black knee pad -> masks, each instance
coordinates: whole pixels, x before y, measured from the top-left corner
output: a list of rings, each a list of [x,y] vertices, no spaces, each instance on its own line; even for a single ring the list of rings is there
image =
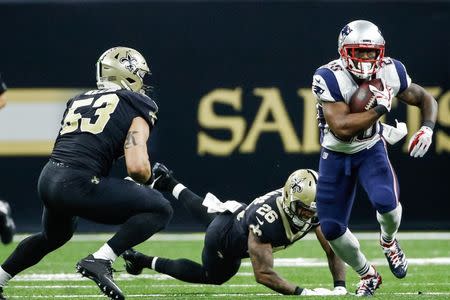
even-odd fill
[[[324,220],[326,221],[321,220],[320,225],[322,232],[327,240],[330,241],[335,239],[344,234],[346,230],[345,226],[337,222],[330,220]]]

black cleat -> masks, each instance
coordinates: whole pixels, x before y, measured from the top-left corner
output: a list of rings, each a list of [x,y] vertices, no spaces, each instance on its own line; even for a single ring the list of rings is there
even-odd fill
[[[382,248],[389,265],[390,269],[394,276],[401,279],[405,277],[407,273],[408,263],[405,255],[396,239],[394,239],[391,243],[387,243],[380,239],[380,244]]]
[[[14,233],[15,233],[15,225],[13,220],[11,216],[11,211],[10,207],[8,203],[0,200],[0,237],[3,244],[8,244],[12,242]]]
[[[166,166],[161,163],[156,163],[153,168],[152,171],[153,177],[155,178],[152,183],[151,187],[159,191],[166,191],[170,192],[169,189],[169,184],[170,180],[172,177],[173,172],[166,167]]]
[[[145,265],[144,261],[148,259],[149,257],[131,248],[131,249],[125,251],[122,255],[122,256],[125,261],[125,265],[126,271],[130,274],[135,275],[137,275],[141,274],[143,269]],[[150,259],[152,259],[151,256]]]
[[[120,288],[116,284],[113,279],[111,261],[107,260],[99,259],[94,258],[92,255],[88,255],[87,257],[79,261],[76,266],[77,272],[81,273],[82,276],[90,279],[94,281],[98,286],[103,294],[104,294],[111,299],[118,300],[124,300],[125,298]]]
[[[7,300],[7,299],[3,294],[3,289],[4,288],[0,287],[0,300]]]

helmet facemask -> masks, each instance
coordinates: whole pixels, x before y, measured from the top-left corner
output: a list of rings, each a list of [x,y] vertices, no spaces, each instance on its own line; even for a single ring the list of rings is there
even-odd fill
[[[285,211],[290,218],[294,227],[299,230],[303,228],[306,225],[314,225],[318,223],[312,222],[312,218],[316,216],[317,212],[315,202],[312,202],[310,207],[299,200],[293,201],[291,199],[290,206],[286,206]],[[292,193],[291,196],[292,198]]]
[[[366,45],[346,45],[342,48],[340,52],[341,58],[344,62],[347,69],[350,72],[356,77],[360,79],[368,79],[378,71],[381,66],[381,63],[384,57],[384,45],[375,46],[373,45]],[[374,57],[363,58],[357,53],[365,51],[372,51],[375,53]]]

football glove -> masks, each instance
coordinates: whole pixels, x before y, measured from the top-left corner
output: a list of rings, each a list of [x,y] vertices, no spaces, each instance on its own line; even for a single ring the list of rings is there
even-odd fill
[[[382,78],[381,81],[383,86],[383,90],[378,90],[376,87],[369,84],[369,89],[374,95],[376,99],[377,104],[386,107],[388,113],[391,109],[391,105],[393,96],[393,89],[385,84],[385,82]]]
[[[432,139],[433,131],[430,127],[426,126],[422,126],[411,138],[409,141],[408,150],[410,156],[415,158],[419,157],[423,157],[424,155],[428,150],[432,142]]]
[[[334,295],[332,291],[328,289],[324,288],[320,288],[310,289],[304,288],[300,296],[321,296]]]
[[[331,291],[332,293],[332,295],[346,295],[348,293],[345,287],[341,286],[337,286]]]
[[[383,129],[382,135],[387,142],[391,145],[395,144],[408,134],[406,123],[395,120],[396,124],[396,127],[395,127],[382,123]]]

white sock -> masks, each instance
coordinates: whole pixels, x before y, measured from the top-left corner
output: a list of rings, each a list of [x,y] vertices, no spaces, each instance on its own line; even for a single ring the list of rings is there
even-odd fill
[[[178,201],[178,198],[181,193],[185,188],[186,190],[186,186],[182,185],[184,184],[179,183],[173,188],[172,193],[172,194]]]
[[[153,257],[151,265],[151,269],[156,270],[155,268],[156,266],[156,262],[158,258],[159,257]]]
[[[98,259],[109,260],[113,262],[117,259],[118,256],[117,255],[107,243],[106,243],[94,253],[93,254],[94,258]]]
[[[394,240],[397,232],[400,225],[402,213],[402,207],[400,203],[399,203],[396,208],[387,213],[381,214],[377,212],[377,219],[380,224],[381,230],[381,236],[384,241],[388,243]]]
[[[7,273],[0,265],[0,287],[4,287],[12,277],[9,273]]]
[[[374,275],[374,270],[368,262],[364,255],[360,250],[360,245],[358,241],[348,228],[347,228],[346,232],[335,240],[329,241],[330,245],[335,253],[346,263],[350,266],[361,276],[369,274],[372,271]]]

